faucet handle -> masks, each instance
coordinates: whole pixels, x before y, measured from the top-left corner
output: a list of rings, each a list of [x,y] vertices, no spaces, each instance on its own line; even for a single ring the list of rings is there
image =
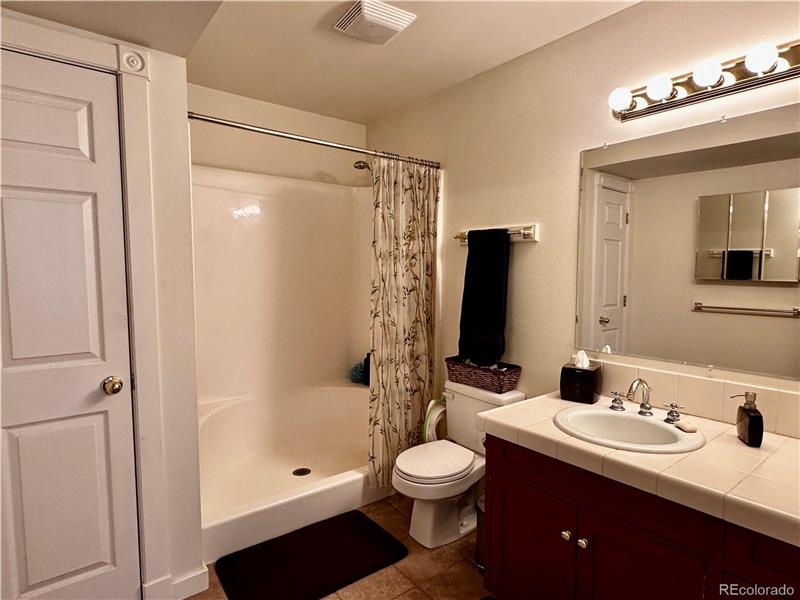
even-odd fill
[[[625,411],[625,408],[623,404],[623,399],[624,395],[620,392],[611,392],[612,396],[612,402],[609,409],[616,411]]]
[[[664,403],[664,406],[670,409],[667,413],[666,417],[664,420],[666,423],[673,424],[679,421],[681,416],[677,409],[682,409],[686,407],[673,402],[671,403]]]

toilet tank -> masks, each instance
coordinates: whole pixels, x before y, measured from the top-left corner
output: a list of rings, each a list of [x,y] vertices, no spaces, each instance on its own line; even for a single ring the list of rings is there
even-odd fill
[[[478,429],[477,422],[478,413],[525,399],[525,395],[516,389],[503,394],[499,394],[462,384],[445,381],[445,394],[448,438],[455,443],[468,448],[481,455],[486,453],[482,442],[483,432]]]

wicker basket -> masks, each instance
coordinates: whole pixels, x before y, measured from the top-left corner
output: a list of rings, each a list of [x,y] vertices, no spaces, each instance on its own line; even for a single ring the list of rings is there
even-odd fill
[[[521,371],[521,366],[501,362],[497,363],[499,367],[505,367],[505,370],[495,369],[465,363],[456,356],[445,358],[448,375],[450,381],[475,387],[496,393],[505,393],[515,389],[520,377]]]

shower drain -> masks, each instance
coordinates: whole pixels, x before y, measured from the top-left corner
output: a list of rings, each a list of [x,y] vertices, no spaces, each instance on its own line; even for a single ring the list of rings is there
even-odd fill
[[[310,474],[311,473],[311,469],[306,467],[301,467],[303,468],[298,468],[292,471],[293,476],[305,476]]]

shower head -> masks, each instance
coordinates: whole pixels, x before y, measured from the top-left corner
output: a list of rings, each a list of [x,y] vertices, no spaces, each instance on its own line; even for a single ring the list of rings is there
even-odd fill
[[[370,164],[363,160],[359,160],[355,162],[354,161],[353,167],[356,169],[361,170],[365,170],[365,169],[371,172],[371,169]]]

